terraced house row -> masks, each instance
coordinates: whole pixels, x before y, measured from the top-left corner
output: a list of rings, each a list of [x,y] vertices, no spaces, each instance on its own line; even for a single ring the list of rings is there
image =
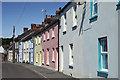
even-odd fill
[[[16,45],[18,42],[18,59],[17,59],[19,63],[29,63],[38,66],[44,67],[53,70],[57,71],[62,72],[65,74],[78,78],[118,78],[120,75],[119,67],[120,65],[118,61],[120,56],[119,53],[119,37],[118,35],[120,31],[119,32],[120,20],[120,2],[100,2],[97,0],[92,0],[92,2],[69,2],[61,9],[60,7],[58,11],[56,11],[56,15],[46,16],[46,17],[42,23],[43,24],[31,24],[31,29],[25,28],[23,34],[19,35],[16,39]]]

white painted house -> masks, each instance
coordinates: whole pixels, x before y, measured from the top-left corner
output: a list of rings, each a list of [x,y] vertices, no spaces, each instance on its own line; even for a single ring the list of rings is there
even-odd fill
[[[59,13],[61,18],[60,21],[59,36],[59,51],[60,71],[68,75],[79,78],[118,78],[118,27],[119,19],[120,17],[118,17],[119,11],[118,7],[120,6],[115,6],[119,3],[117,2],[98,2],[98,0],[93,0],[93,2],[70,2],[62,9],[60,13]]]

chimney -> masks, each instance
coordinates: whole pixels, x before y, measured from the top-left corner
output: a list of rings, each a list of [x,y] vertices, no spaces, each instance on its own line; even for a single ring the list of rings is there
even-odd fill
[[[36,29],[36,24],[31,24],[31,28],[34,32]]]
[[[59,11],[61,11],[61,7],[59,7]]]
[[[54,21],[54,16],[51,15],[51,21]]]
[[[47,23],[47,14],[45,19],[44,21],[46,25]]]
[[[41,27],[44,27],[45,25],[43,21]]]
[[[57,14],[61,11],[61,7],[58,8],[60,9],[56,11],[56,15],[59,15]]]
[[[48,18],[51,18],[49,14]]]
[[[45,22],[42,22],[42,26],[44,23]]]
[[[24,28],[24,32],[28,31],[28,28]]]

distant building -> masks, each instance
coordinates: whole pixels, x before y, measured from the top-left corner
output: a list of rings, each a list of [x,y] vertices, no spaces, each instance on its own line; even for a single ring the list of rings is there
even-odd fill
[[[20,63],[25,62],[29,62],[29,54],[28,56],[29,53],[29,49],[28,51],[29,46],[29,42],[24,40],[24,38],[26,38],[29,34],[33,32],[33,30],[32,29],[28,30],[28,28],[24,28],[23,31],[24,29],[24,33],[23,33],[16,38],[16,39],[18,42],[18,62]],[[25,59],[25,57],[26,57],[26,58]]]
[[[4,53],[5,51],[3,47],[1,45],[0,48],[0,62],[4,61]]]

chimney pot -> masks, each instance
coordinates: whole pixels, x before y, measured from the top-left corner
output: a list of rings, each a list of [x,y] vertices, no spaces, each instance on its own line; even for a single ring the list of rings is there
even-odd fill
[[[61,7],[59,9],[61,12]]]
[[[24,32],[28,31],[28,28],[24,28]]]
[[[42,26],[44,23],[45,22],[42,22]]]
[[[53,17],[51,14],[51,19]]]

